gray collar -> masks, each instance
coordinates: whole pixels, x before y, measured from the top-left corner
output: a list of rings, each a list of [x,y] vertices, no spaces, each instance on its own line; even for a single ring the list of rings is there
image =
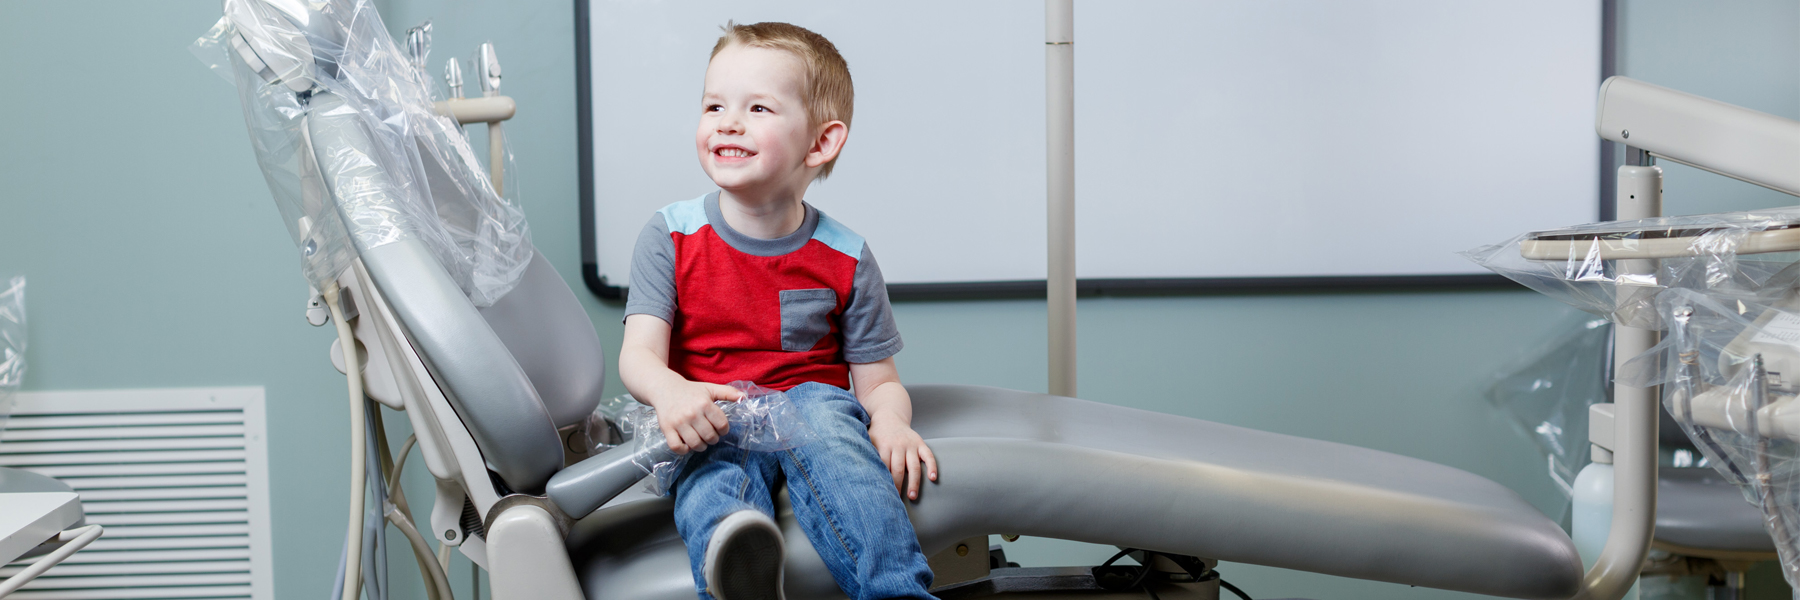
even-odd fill
[[[769,257],[785,255],[801,248],[813,237],[819,221],[819,212],[809,204],[803,203],[805,214],[802,224],[795,232],[779,238],[771,239],[760,239],[743,234],[732,229],[723,217],[720,207],[720,192],[716,191],[706,195],[703,203],[707,220],[714,230],[728,245],[742,252],[756,256]]]

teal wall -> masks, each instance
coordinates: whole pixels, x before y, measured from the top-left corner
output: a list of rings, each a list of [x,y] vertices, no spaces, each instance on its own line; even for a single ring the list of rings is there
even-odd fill
[[[277,589],[283,598],[319,597],[327,594],[343,530],[347,420],[343,382],[324,357],[332,334],[302,322],[306,285],[252,156],[234,92],[185,50],[218,16],[217,1],[165,3],[11,0],[0,3],[0,73],[5,73],[0,126],[0,271],[30,277],[30,390],[261,384],[268,397]],[[1495,371],[1555,335],[1575,314],[1546,298],[1519,291],[1392,291],[1083,299],[1080,304],[1081,390],[1090,399],[1369,447],[1448,464],[1499,481],[1554,516],[1561,502],[1535,451],[1478,397]],[[465,58],[480,40],[494,40],[506,69],[505,90],[521,107],[508,129],[520,166],[518,177],[537,246],[580,291],[572,11],[569,0],[389,0],[379,5],[393,33],[428,17],[435,21],[434,70],[448,54]],[[1764,0],[1709,3],[1623,0],[1622,73],[1793,118],[1800,118],[1800,1]],[[909,347],[898,359],[906,381],[974,383],[1041,391],[1044,387],[1044,310],[1040,301],[904,302],[895,308]],[[1225,565],[1226,577],[1259,597],[1306,596],[1337,599],[1460,598],[1464,595],[1240,565]],[[1666,188],[1670,213],[1791,205],[1790,197],[1672,165]],[[1104,547],[1029,539],[1007,546],[1016,561],[1039,565],[1093,563],[1110,552]],[[621,308],[579,293],[610,353],[619,344]],[[420,597],[409,559],[395,551],[396,598]],[[407,479],[421,517],[430,497],[422,469]],[[462,594],[469,574],[459,559],[452,579]],[[389,413],[394,438],[405,435],[404,419]]]

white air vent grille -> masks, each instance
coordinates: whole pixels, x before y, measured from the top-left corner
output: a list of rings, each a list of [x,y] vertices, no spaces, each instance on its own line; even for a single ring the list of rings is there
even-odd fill
[[[104,536],[12,595],[7,600],[97,600],[151,598],[235,598],[273,600],[269,540],[267,461],[263,391],[261,387],[21,393],[0,437],[0,466],[21,468],[57,478],[77,489],[88,521],[105,526]],[[0,567],[0,577],[12,577],[24,563]]]

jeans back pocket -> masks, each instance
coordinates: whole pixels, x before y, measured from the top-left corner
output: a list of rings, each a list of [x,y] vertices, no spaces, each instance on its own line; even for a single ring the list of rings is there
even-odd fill
[[[783,350],[797,352],[810,350],[830,332],[830,315],[836,307],[837,297],[834,290],[827,288],[807,289],[783,290],[779,292],[781,315],[781,342]]]

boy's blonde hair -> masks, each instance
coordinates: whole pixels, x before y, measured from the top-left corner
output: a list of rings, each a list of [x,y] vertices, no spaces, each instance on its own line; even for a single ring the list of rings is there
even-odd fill
[[[712,57],[733,44],[786,51],[800,59],[804,66],[801,87],[802,99],[810,121],[816,125],[835,120],[843,122],[848,127],[852,119],[854,94],[852,81],[847,64],[832,43],[823,36],[801,27],[782,22],[765,22],[746,25],[728,21],[712,52]],[[836,161],[835,157],[821,168],[818,178],[823,180],[830,174]]]

